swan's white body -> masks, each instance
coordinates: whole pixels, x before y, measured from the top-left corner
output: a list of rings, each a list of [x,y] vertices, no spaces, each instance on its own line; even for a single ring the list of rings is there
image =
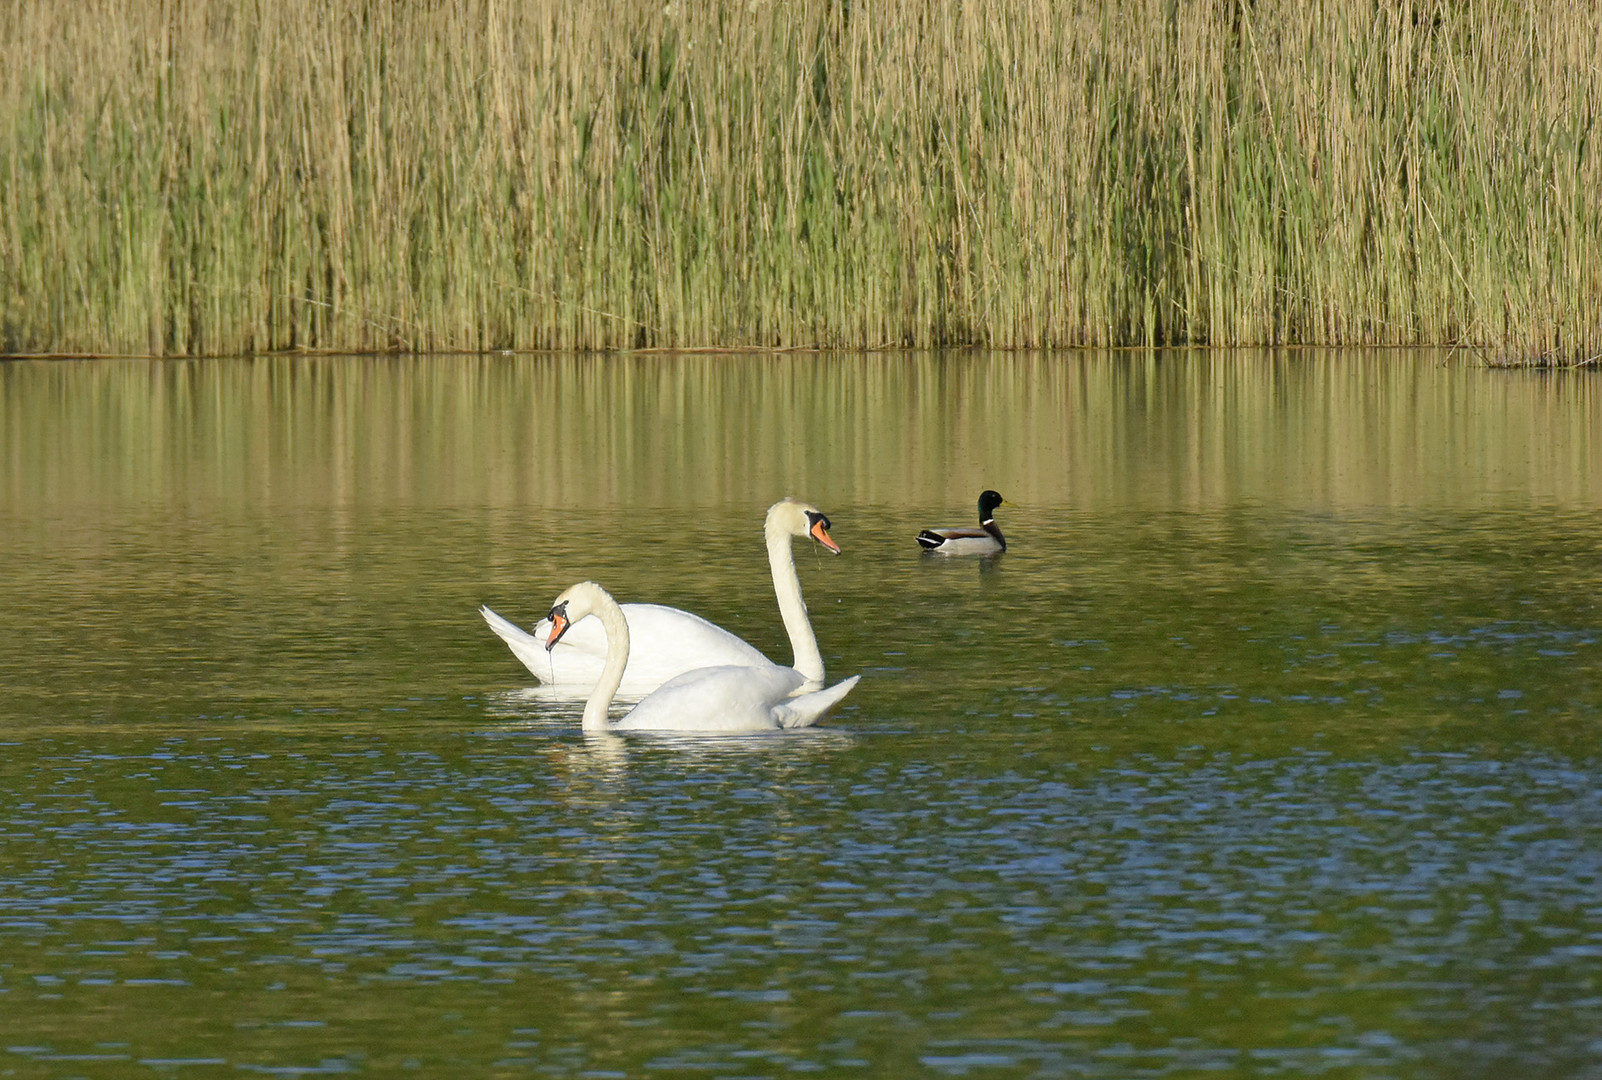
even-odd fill
[[[622,609],[606,591],[592,582],[572,586],[558,598],[551,615],[551,636],[546,647],[554,649],[567,633],[593,613],[609,644],[602,674],[585,705],[582,730],[594,734],[622,731],[667,731],[724,734],[767,732],[811,726],[854,687],[861,676],[853,676],[828,689],[792,696],[806,681],[796,669],[777,666],[713,666],[685,672],[652,691],[616,724],[609,722],[609,711],[630,659],[631,631]]]
[[[642,696],[685,672],[716,666],[756,668],[772,667],[799,674],[798,688],[814,690],[824,685],[825,667],[809,619],[793,557],[791,537],[811,537],[837,555],[840,549],[829,536],[827,518],[815,507],[786,498],[769,508],[764,529],[772,579],[794,658],[792,668],[781,668],[741,638],[693,613],[666,606],[650,604],[620,604],[632,641],[619,692],[629,696]],[[608,657],[607,636],[597,620],[571,627],[553,650],[545,649],[552,625],[548,618],[540,621],[530,634],[485,606],[479,612],[534,676],[550,686],[582,692],[597,684]]]
[[[698,616],[676,608],[652,604],[620,605],[632,635],[653,644],[650,648],[631,651],[620,692],[638,698],[683,673],[717,663],[748,667],[776,667],[761,652],[726,630]],[[542,618],[531,635],[484,606],[479,612],[530,672],[550,686],[573,691],[573,697],[588,692],[599,679],[606,661],[606,634],[595,619],[573,627],[554,651],[547,653],[539,634],[549,637],[550,621]]]

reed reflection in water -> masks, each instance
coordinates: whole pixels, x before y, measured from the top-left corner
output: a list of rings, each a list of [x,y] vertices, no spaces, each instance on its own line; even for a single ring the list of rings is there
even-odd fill
[[[1465,506],[1497,501],[1595,505],[1602,500],[1598,383],[1584,374],[1490,371],[1434,354],[1297,351],[1292,353],[1041,354],[360,358],[277,358],[228,362],[14,363],[0,367],[0,409],[7,447],[4,506],[47,510],[55,506],[187,502],[208,513],[249,505],[628,508],[768,504],[777,490],[857,505],[967,508],[986,486],[1027,507],[1212,507],[1241,503],[1308,508]]]

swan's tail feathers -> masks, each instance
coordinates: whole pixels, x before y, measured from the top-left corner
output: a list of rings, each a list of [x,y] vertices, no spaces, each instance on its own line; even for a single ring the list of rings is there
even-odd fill
[[[781,727],[785,729],[801,728],[813,725],[850,692],[860,679],[860,676],[853,676],[829,688],[790,699],[774,708],[775,715]]]
[[[506,644],[531,673],[543,679],[548,679],[551,667],[542,644],[536,636],[522,629],[485,606],[481,606],[480,613],[491,628]]]
[[[506,640],[510,641],[519,637],[528,636],[525,631],[515,625],[486,606],[480,606],[479,612],[494,632]]]

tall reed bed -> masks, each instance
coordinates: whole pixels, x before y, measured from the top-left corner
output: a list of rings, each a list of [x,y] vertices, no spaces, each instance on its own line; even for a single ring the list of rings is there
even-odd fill
[[[372,0],[0,0],[0,349],[183,353],[275,350],[987,344],[994,347],[1143,343],[1471,343],[1559,356],[1602,347],[1602,161],[1592,136],[1602,105],[1602,9],[1589,1],[1117,0],[1086,6],[1051,0],[625,1],[603,4],[454,0],[409,4]]]

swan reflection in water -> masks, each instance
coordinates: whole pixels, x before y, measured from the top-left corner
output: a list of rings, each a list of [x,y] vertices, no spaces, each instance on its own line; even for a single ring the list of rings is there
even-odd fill
[[[536,687],[487,696],[487,716],[507,722],[495,728],[495,736],[540,738],[539,753],[550,761],[551,771],[587,775],[593,780],[622,779],[631,763],[667,758],[697,767],[771,759],[773,763],[789,766],[826,762],[857,749],[861,737],[854,733],[826,727],[723,734],[699,732],[650,731],[630,732],[626,738],[609,730],[584,732],[578,740],[575,722],[582,716],[571,695],[554,693],[549,688]]]

